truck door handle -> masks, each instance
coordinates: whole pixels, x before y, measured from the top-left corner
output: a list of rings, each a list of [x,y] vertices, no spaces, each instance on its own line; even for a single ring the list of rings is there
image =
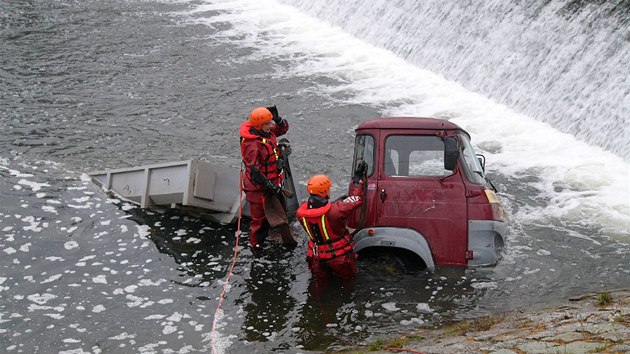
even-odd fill
[[[386,191],[383,189],[381,189],[380,194],[380,198],[382,202],[384,202],[386,198]]]

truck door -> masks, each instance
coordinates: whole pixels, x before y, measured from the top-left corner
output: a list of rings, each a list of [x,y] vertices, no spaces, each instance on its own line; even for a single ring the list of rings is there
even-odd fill
[[[366,195],[363,208],[366,210],[358,210],[348,218],[348,226],[353,232],[356,227],[376,226],[375,222],[377,201],[376,187],[377,183],[377,179],[376,166],[375,162],[377,158],[377,150],[376,141],[378,141],[379,131],[375,130],[371,130],[357,135],[355,142],[354,160],[352,170],[354,171],[357,164],[357,160],[363,160],[367,162],[368,166],[367,177],[368,175],[367,195]],[[366,215],[362,225],[360,221],[360,215],[363,211]]]
[[[436,135],[414,135],[393,133],[383,137],[379,157],[378,180],[376,188],[376,225],[397,227],[413,229],[424,235],[431,249],[435,262],[439,264],[466,265],[467,237],[467,214],[465,188],[462,178],[456,167],[455,172],[444,169],[444,141]]]

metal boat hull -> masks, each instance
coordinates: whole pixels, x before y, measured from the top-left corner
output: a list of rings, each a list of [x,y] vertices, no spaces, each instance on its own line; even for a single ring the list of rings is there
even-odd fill
[[[243,202],[243,216],[249,216],[249,205],[245,202],[244,195],[239,189],[240,169],[214,165],[205,161],[192,159],[190,160],[124,168],[88,173],[96,184],[102,187],[106,192],[113,193],[125,200],[147,209],[164,208],[176,208],[188,211],[222,224],[231,224],[237,220],[240,206]],[[286,178],[284,186],[296,195],[292,198],[287,198],[288,213],[289,217],[294,217],[300,199],[294,184],[287,158],[285,168]]]

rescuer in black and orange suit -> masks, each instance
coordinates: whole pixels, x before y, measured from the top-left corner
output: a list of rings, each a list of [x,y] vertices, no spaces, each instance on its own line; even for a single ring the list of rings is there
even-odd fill
[[[312,275],[317,278],[333,274],[343,279],[352,279],[356,274],[356,255],[353,250],[354,245],[350,234],[346,226],[349,216],[354,210],[362,205],[364,197],[364,189],[362,185],[365,181],[365,174],[367,170],[367,162],[359,161],[353,177],[353,182],[349,195],[329,203],[331,182],[326,175],[316,175],[310,178],[307,185],[307,190],[310,195],[309,199],[299,207],[296,214],[302,226],[309,236],[307,259]]]
[[[280,152],[277,144],[276,137],[285,134],[289,128],[288,122],[279,116],[275,105],[270,107],[258,107],[253,109],[250,114],[249,119],[240,125],[241,148],[242,156],[245,167],[245,174],[243,180],[243,189],[246,194],[246,199],[250,204],[251,217],[249,242],[252,247],[261,245],[267,237],[270,227],[265,214],[264,204],[266,193],[281,194],[281,184],[283,180]]]

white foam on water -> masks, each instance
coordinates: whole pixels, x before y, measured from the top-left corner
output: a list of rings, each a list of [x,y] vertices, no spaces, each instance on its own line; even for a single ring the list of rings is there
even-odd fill
[[[387,310],[390,311],[394,312],[395,311],[399,311],[400,309],[400,308],[396,306],[396,304],[392,302],[387,302],[389,303],[385,303],[381,304],[381,308],[382,307]]]
[[[65,243],[64,246],[65,249],[68,250],[74,249],[79,247],[79,246],[78,242],[74,241],[69,241]]]
[[[136,225],[137,233],[138,231],[138,236],[143,237],[148,237],[150,234],[150,226],[146,225]]]
[[[23,179],[22,179],[18,181],[18,184],[30,187],[32,191],[36,192],[41,190],[42,187],[50,187],[50,185],[46,183],[40,183]]]
[[[102,284],[107,284],[107,277],[104,275],[98,275],[92,278],[93,283]]]
[[[49,261],[57,261],[61,262],[65,261],[65,259],[61,257],[57,256],[48,256],[44,258]]]
[[[402,320],[401,319],[400,324],[406,326],[416,325],[420,325],[424,323],[425,322],[423,319],[419,318],[411,318],[407,320]]]
[[[90,209],[94,207],[95,205],[95,204],[91,202],[87,202],[87,203],[82,205],[74,204],[67,204],[68,207],[78,209]]]
[[[41,284],[49,283],[53,282],[57,280],[63,276],[62,274],[57,274],[53,275],[48,278],[40,283]]]
[[[429,304],[425,303],[418,303],[416,306],[416,310],[420,312],[429,313],[433,313],[434,311],[434,310],[430,308]]]
[[[473,282],[470,286],[476,289],[494,289],[499,285],[495,282]]]
[[[43,211],[55,214],[59,214],[58,213],[55,207],[45,205],[40,208],[43,210]]]
[[[123,290],[128,293],[133,293],[137,290],[138,286],[136,285],[132,285],[125,287]]]
[[[43,305],[47,303],[47,302],[56,298],[58,297],[54,294],[48,293],[39,294],[41,293],[36,293],[34,294],[28,295],[26,298],[30,301],[31,301],[39,305]]]

